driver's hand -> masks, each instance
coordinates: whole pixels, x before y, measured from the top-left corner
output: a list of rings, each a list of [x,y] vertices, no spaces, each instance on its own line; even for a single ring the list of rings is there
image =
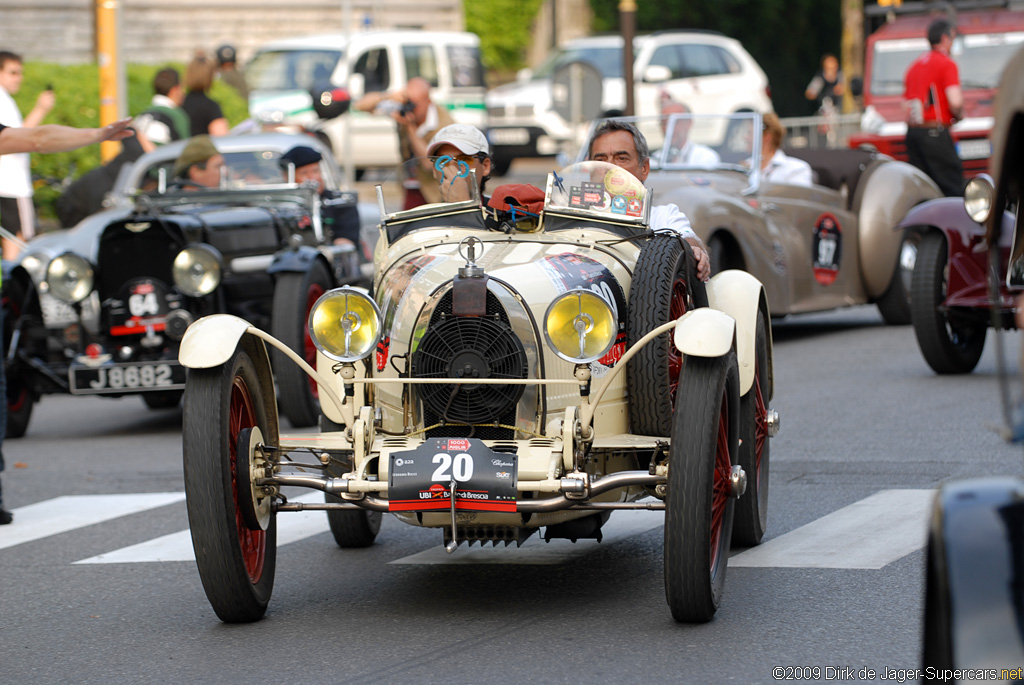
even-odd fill
[[[710,260],[708,252],[703,248],[696,245],[692,245],[693,251],[697,264],[697,276],[702,281],[707,282],[710,277]]]

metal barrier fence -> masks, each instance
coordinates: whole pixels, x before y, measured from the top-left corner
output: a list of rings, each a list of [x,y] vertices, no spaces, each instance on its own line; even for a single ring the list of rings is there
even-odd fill
[[[851,114],[830,114],[805,117],[781,118],[780,123],[786,128],[787,134],[784,146],[792,148],[847,148],[849,136],[860,131],[861,114],[857,113]]]

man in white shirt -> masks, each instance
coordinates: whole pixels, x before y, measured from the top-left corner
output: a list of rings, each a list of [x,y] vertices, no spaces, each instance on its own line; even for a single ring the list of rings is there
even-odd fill
[[[35,230],[35,218],[29,154],[13,154],[0,157],[0,226],[24,240],[31,238]],[[0,50],[0,124],[10,127],[37,127],[54,105],[55,97],[51,90],[45,90],[39,96],[31,112],[23,120],[13,97],[20,89],[23,77],[21,56]],[[12,241],[4,241],[4,257],[9,258],[16,256],[19,247]]]
[[[763,132],[761,165],[763,182],[768,182],[810,186],[813,185],[813,179],[812,168],[806,161],[786,155],[780,148],[785,135],[785,130],[776,115],[772,113],[768,113],[763,116]]]
[[[646,180],[650,170],[650,154],[646,140],[636,127],[628,123],[610,119],[600,123],[596,129],[588,147],[588,160],[608,162],[628,171],[642,182]],[[691,245],[697,264],[697,274],[700,279],[707,280],[710,276],[710,262],[706,249],[701,240],[693,231],[687,218],[675,204],[653,205],[650,216],[650,225],[652,229],[670,228],[676,231]]]
[[[666,143],[669,148],[664,163],[703,167],[714,167],[721,163],[720,157],[718,153],[708,146],[689,140],[689,132],[692,126],[692,118],[676,118],[671,131],[671,140]],[[690,109],[684,104],[663,96],[661,103],[661,114],[663,118],[662,126],[666,128],[672,114],[691,114]]]

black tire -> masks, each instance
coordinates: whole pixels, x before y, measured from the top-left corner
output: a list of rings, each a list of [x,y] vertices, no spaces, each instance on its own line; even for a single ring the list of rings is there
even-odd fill
[[[912,283],[911,307],[913,328],[923,356],[930,367],[938,374],[959,374],[971,372],[976,366],[983,352],[987,329],[987,321],[976,312],[966,312],[953,309],[946,311],[940,309],[946,297],[948,272],[947,266],[948,254],[946,238],[941,232],[933,231],[924,236],[919,245]]]
[[[143,401],[148,408],[154,410],[172,409],[177,407],[181,401],[184,392],[180,390],[170,390],[168,391],[159,391],[143,393],[142,396]]]
[[[5,438],[19,438],[25,435],[38,397],[28,381],[33,370],[16,357],[13,362],[7,362],[7,356],[18,321],[25,315],[25,325],[30,325],[30,321],[42,321],[34,291],[29,291],[21,280],[12,277],[2,286],[4,376],[7,411]],[[20,345],[26,345],[31,338],[23,327]]]
[[[240,346],[224,365],[208,369],[190,369],[184,397],[183,435],[184,475],[187,509],[198,569],[206,595],[218,617],[228,623],[256,621],[263,616],[271,596],[276,568],[276,517],[272,512],[267,530],[253,531],[247,527],[238,508],[236,440],[241,429],[255,425],[269,438],[269,423],[261,386],[251,357]]]
[[[899,257],[889,286],[885,293],[875,302],[884,321],[890,325],[907,325],[911,323],[911,297],[913,272],[917,259],[916,254],[920,246],[921,234],[915,232],[905,236],[901,244]]]
[[[333,286],[326,266],[317,259],[305,273],[285,272],[278,274],[274,292],[271,328],[274,336],[300,355],[315,368],[316,362],[316,350],[308,333],[307,324],[308,313],[318,298]],[[276,348],[271,354],[278,386],[280,409],[293,427],[315,426],[321,411],[315,382],[300,368]]]
[[[953,669],[952,648],[952,620],[950,606],[948,570],[945,563],[944,550],[940,537],[934,529],[929,532],[926,553],[926,566],[924,630],[922,645],[923,666],[946,670]]]
[[[664,568],[666,599],[675,620],[682,622],[706,622],[713,618],[723,595],[733,521],[735,501],[730,495],[729,475],[738,449],[739,414],[738,371],[735,350],[718,358],[688,357],[685,363],[671,444],[664,539]]]
[[[629,349],[652,329],[678,317],[701,303],[706,304],[706,294],[701,288],[698,294],[688,285],[696,280],[688,277],[687,252],[678,236],[654,235],[642,248],[637,261],[630,290],[627,325],[627,340]],[[666,436],[672,434],[673,414],[682,363],[682,354],[674,347],[671,331],[644,346],[628,363],[627,378],[631,431],[639,435]]]
[[[337,545],[341,548],[364,548],[372,545],[379,533],[383,516],[381,512],[362,510],[327,510],[327,517],[330,529]],[[332,421],[322,414],[320,420],[320,432],[334,432],[344,430],[344,426]],[[332,463],[327,469],[327,474],[332,477],[338,477],[348,470],[348,465]],[[338,497],[325,493],[325,503],[339,503],[345,501]]]
[[[771,389],[768,367],[767,326],[763,313],[759,310],[756,323],[755,366],[754,385],[740,400],[740,430],[739,464],[747,474],[747,491],[737,500],[733,534],[733,544],[739,546],[752,546],[760,543],[766,530],[769,489],[769,473],[770,439],[768,435],[767,412]]]

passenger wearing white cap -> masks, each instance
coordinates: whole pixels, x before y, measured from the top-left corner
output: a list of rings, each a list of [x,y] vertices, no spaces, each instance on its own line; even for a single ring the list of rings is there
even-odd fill
[[[488,141],[482,132],[474,126],[466,124],[451,124],[438,130],[431,140],[427,154],[432,157],[450,157],[454,160],[466,163],[474,170],[478,182],[482,204],[486,205],[488,199],[484,197],[484,187],[491,174],[492,166]]]

